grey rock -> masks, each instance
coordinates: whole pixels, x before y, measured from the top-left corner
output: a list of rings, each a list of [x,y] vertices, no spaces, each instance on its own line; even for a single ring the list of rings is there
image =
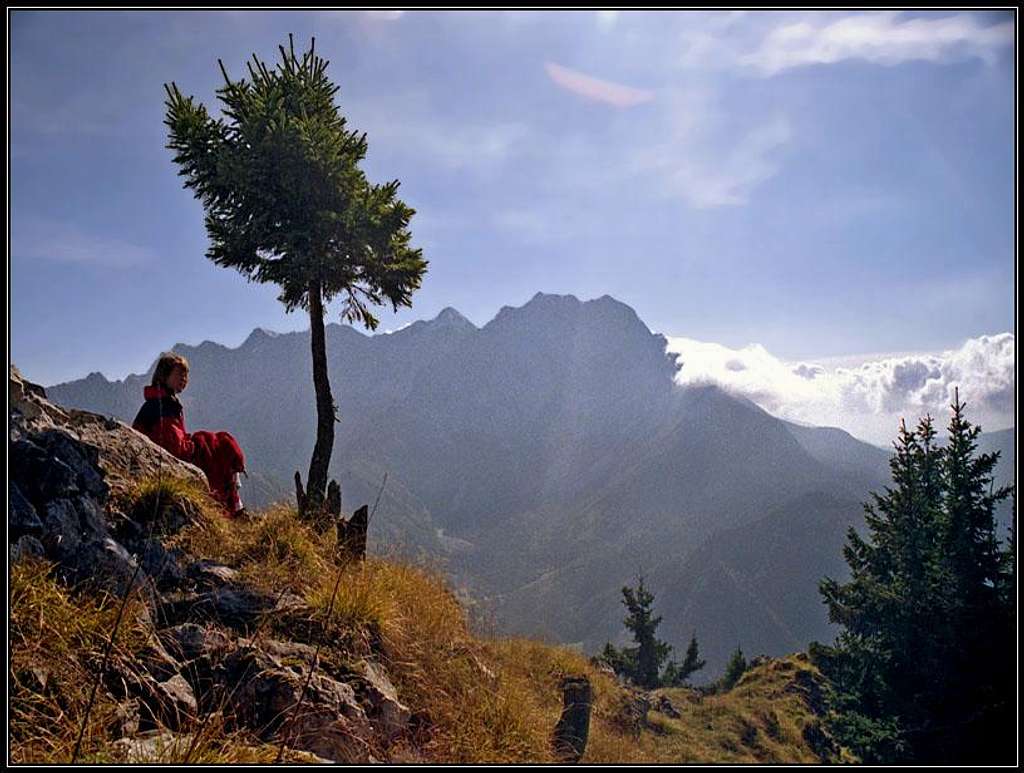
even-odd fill
[[[136,657],[144,669],[157,680],[162,681],[168,680],[180,672],[182,666],[166,649],[159,637],[154,636],[149,644],[135,654]]]
[[[109,489],[98,466],[99,452],[97,448],[82,441],[63,429],[48,429],[32,436],[35,443],[45,449],[47,453],[67,466],[73,472],[75,488],[103,501],[108,497]]]
[[[36,505],[52,498],[74,495],[78,490],[75,471],[61,460],[54,457],[30,439],[24,438],[12,442],[9,447],[11,476],[18,484],[27,498]]]
[[[681,713],[677,710],[672,702],[665,696],[660,696],[656,708],[657,711],[671,718],[676,719],[681,718]]]
[[[185,623],[158,632],[159,639],[169,654],[182,661],[191,661],[201,656],[225,651],[230,645],[230,639],[221,631],[194,623]]]
[[[382,734],[389,743],[397,736],[407,729],[411,718],[411,711],[399,699],[397,691],[381,666],[365,661],[360,672],[364,686],[362,691],[366,696],[370,705],[368,714],[378,732]]]
[[[179,588],[185,582],[185,573],[179,563],[180,551],[168,550],[159,540],[151,539],[144,542],[137,554],[143,569],[154,581],[158,590],[163,591]]]
[[[83,585],[119,596],[125,595],[131,585],[133,591],[141,594],[147,606],[154,607],[157,602],[157,596],[153,584],[143,570],[136,572],[137,562],[124,547],[111,538],[107,538],[80,543],[75,551],[65,556],[58,570],[59,576],[68,584],[74,586]]]
[[[159,680],[146,671],[134,657],[113,659],[105,675],[106,687],[117,700],[135,699],[139,706],[140,725],[144,728],[162,727],[175,730],[185,726],[198,713],[196,698],[188,681],[178,674],[164,680]]]
[[[267,613],[297,612],[306,608],[305,602],[299,597],[289,593],[282,595],[241,588],[220,588],[201,595],[196,601],[194,612],[204,613],[233,628],[242,629],[256,628]]]
[[[15,541],[20,537],[24,535],[40,536],[44,530],[43,524],[34,507],[23,494],[17,484],[12,479],[9,483],[9,491],[10,505],[8,519],[10,540]]]
[[[163,697],[162,706],[165,712],[163,719],[166,726],[174,728],[183,726],[189,718],[197,716],[197,704],[195,696],[190,685],[179,673],[168,679],[157,683],[157,689]]]
[[[39,558],[45,556],[45,550],[43,546],[36,537],[29,535],[21,536],[14,544],[9,545],[9,562],[12,564],[25,558],[32,557]]]
[[[238,572],[233,568],[204,559],[191,564],[185,569],[186,576],[200,587],[213,588],[233,583],[237,578]]]
[[[139,701],[135,698],[120,702],[108,726],[109,733],[116,738],[121,738],[125,736],[134,736],[139,732],[140,722]]]
[[[221,684],[233,686],[226,693],[226,700],[238,722],[255,731],[265,739],[282,736],[289,747],[313,753],[321,757],[341,762],[366,762],[368,757],[368,741],[372,736],[372,727],[357,699],[352,687],[315,672],[303,693],[309,671],[300,665],[289,667],[272,654],[251,646],[243,646],[225,658],[220,667]]]
[[[64,498],[47,501],[42,516],[45,531],[42,540],[48,554],[60,560],[71,556],[77,552],[82,541],[79,527],[78,517],[71,499]]]
[[[166,730],[160,729],[141,734],[130,738],[122,738],[115,742],[114,746],[123,761],[130,764],[165,763],[175,762],[181,759],[192,743],[192,736],[173,733]]]

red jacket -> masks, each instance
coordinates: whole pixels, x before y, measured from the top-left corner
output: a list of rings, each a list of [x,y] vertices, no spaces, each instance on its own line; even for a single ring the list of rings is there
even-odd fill
[[[178,458],[192,463],[194,452],[194,443],[185,428],[182,405],[176,396],[162,387],[149,385],[144,388],[145,402],[138,412],[132,426]]]

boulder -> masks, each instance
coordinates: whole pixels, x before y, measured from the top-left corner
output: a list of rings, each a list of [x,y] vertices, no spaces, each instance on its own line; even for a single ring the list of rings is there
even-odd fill
[[[38,537],[44,533],[43,523],[34,507],[22,493],[15,481],[9,480],[9,513],[8,517],[9,539],[14,542],[26,535]]]
[[[9,435],[12,445],[12,476],[16,477],[14,457],[24,454],[14,452],[13,446],[24,438],[43,448],[42,471],[56,458],[73,473],[81,475],[81,480],[71,479],[85,491],[105,501],[107,493],[125,493],[131,490],[140,479],[160,474],[192,481],[203,487],[207,486],[205,475],[196,467],[178,459],[135,430],[115,419],[86,411],[60,408],[49,401],[43,388],[24,379],[13,365],[9,377]],[[64,471],[60,465],[55,465],[54,476],[57,470]]]
[[[410,710],[399,700],[397,691],[382,667],[364,660],[359,671],[361,693],[365,696],[365,702],[368,707],[367,712],[377,731],[384,736],[388,744],[408,728],[411,716]]]
[[[170,621],[174,623],[199,620],[215,620],[233,629],[243,632],[254,631],[269,613],[277,615],[305,612],[308,608],[304,600],[292,593],[277,594],[246,588],[222,587],[202,593],[189,595],[173,603],[168,611]]]
[[[316,672],[307,681],[309,665],[299,661],[288,666],[278,657],[258,647],[243,645],[221,661],[218,680],[223,686],[225,707],[240,725],[250,728],[266,740],[284,741],[288,747],[310,752],[326,759],[350,763],[368,761],[368,741],[372,736],[372,727],[351,686]]]
[[[146,728],[163,727],[174,731],[185,726],[198,714],[196,698],[189,683],[178,673],[167,679],[161,680],[148,673],[134,659],[114,658],[105,675],[107,688],[115,698],[122,700],[137,700],[141,726]]]

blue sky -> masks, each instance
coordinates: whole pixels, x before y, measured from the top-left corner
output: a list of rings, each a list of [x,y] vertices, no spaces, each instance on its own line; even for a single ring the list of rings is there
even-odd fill
[[[10,357],[30,379],[48,385],[99,370],[112,379],[143,371],[163,348],[210,339],[235,347],[257,326],[282,331],[309,327],[301,312],[285,315],[273,286],[253,284],[207,261],[201,207],[182,186],[165,145],[163,83],[172,81],[213,108],[219,79],[218,58],[238,77],[252,52],[271,62],[290,31],[302,47],[315,35],[349,124],[368,133],[367,173],[373,181],[400,179],[402,198],[418,211],[411,228],[431,267],[411,310],[382,316],[382,331],[453,306],[481,325],[505,305],[521,305],[539,290],[592,298],[607,293],[633,306],[653,331],[737,348],[756,343],[785,361],[876,353],[952,350],[969,339],[1014,331],[1014,16],[1008,12],[561,12],[12,12],[10,16]]]

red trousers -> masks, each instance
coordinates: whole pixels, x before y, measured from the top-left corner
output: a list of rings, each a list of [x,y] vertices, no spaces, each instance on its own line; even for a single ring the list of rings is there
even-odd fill
[[[191,434],[191,438],[194,444],[194,453],[191,461],[205,473],[209,483],[212,495],[221,503],[230,515],[236,514],[242,508],[237,482],[237,474],[245,471],[245,459],[241,449],[234,437],[226,431],[213,432],[207,431],[199,431]]]

